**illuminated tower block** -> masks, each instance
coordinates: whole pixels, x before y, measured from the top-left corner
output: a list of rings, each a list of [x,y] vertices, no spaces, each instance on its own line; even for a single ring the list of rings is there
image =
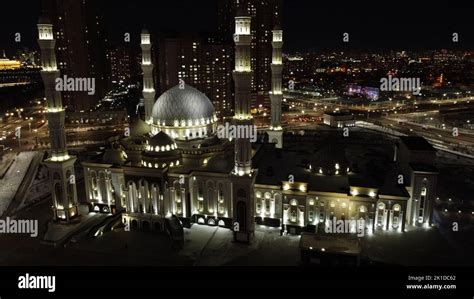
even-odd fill
[[[271,143],[275,143],[277,148],[282,148],[283,144],[282,136],[281,117],[281,108],[283,95],[282,92],[282,68],[283,70],[282,57],[283,34],[282,29],[276,28],[271,32],[273,33],[272,44],[272,62],[271,66],[272,78],[272,90],[270,91],[271,109],[271,123],[270,130],[267,132],[269,136],[269,140]]]
[[[41,59],[42,69],[41,74],[44,84],[47,107],[47,111],[46,116],[48,121],[51,155],[45,162],[48,168],[53,204],[53,219],[58,220],[68,221],[72,218],[78,215],[74,165],[76,158],[69,155],[66,146],[65,123],[65,111],[62,106],[61,92],[55,89],[55,81],[60,75],[56,62],[55,47],[56,42],[53,33],[53,27],[50,21],[44,17],[41,17],[38,24],[38,33],[39,37],[38,41],[41,51]]]
[[[145,120],[148,124],[152,124],[152,111],[155,100],[155,93],[153,75],[153,68],[154,68],[151,56],[151,41],[149,32],[145,29],[143,29],[141,35],[142,62],[141,66],[143,73],[143,91],[145,110]]]

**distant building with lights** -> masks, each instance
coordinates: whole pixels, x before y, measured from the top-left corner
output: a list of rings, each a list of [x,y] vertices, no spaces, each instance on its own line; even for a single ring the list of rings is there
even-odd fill
[[[251,65],[253,73],[251,85],[252,89],[252,108],[258,107],[261,103],[265,108],[269,109],[271,105],[269,94],[271,87],[272,41],[272,31],[276,27],[282,25],[282,0],[263,0],[259,1],[241,0],[218,0],[218,23],[221,39],[231,44],[234,27],[234,17],[238,8],[244,9],[251,18],[251,32],[252,36],[251,47]]]
[[[354,96],[363,97],[371,101],[376,101],[379,99],[380,93],[380,89],[376,87],[363,86],[355,84],[348,84],[347,88],[347,92],[345,94],[349,96]]]
[[[113,87],[114,83],[122,83],[125,85],[136,84],[140,78],[139,76],[138,61],[132,47],[122,45],[118,46],[112,46],[108,48],[107,53],[108,65],[110,73],[110,77],[107,82],[109,87]]]
[[[0,94],[2,110],[7,110],[25,104],[32,98],[41,96],[42,92],[42,79],[40,75],[40,67],[22,63],[22,61],[9,59],[4,55],[0,60]]]
[[[64,102],[64,106],[73,111],[85,111],[92,108],[102,99],[106,92],[108,72],[107,67],[106,48],[107,38],[102,17],[102,11],[106,6],[105,2],[89,0],[78,1],[74,0],[42,0],[43,8],[53,24],[55,29],[54,33],[54,37],[56,41],[56,51],[58,66],[60,73],[69,77],[86,78],[95,78],[95,91],[94,95],[90,95],[86,92],[63,92],[62,97]]]
[[[323,118],[323,123],[328,126],[335,128],[352,127],[356,126],[355,125],[354,115],[351,113],[347,111],[338,111],[340,110],[336,111],[325,112]]]
[[[22,66],[21,62],[16,60],[11,60],[3,57],[0,61],[0,88],[5,87],[9,87],[17,85],[23,85],[33,83],[41,83],[40,71],[40,67],[26,67]]]
[[[96,126],[105,125],[120,125],[127,124],[128,118],[126,111],[122,110],[97,110],[99,111],[76,112],[72,111],[66,113],[65,121],[67,125],[75,126],[82,125]]]
[[[12,60],[5,58],[0,58],[0,71],[9,70],[16,70],[20,68],[21,67],[21,63],[20,61]]]
[[[159,41],[157,60],[160,67],[158,71],[159,77],[159,89],[163,92],[174,86],[178,85],[180,80],[188,84],[193,86],[208,96],[216,110],[216,113],[219,118],[233,115],[232,82],[232,48],[228,45],[218,42],[215,38],[209,37],[189,37],[164,38]]]

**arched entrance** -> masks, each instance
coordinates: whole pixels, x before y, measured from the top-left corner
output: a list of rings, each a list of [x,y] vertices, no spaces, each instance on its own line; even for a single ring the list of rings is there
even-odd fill
[[[147,221],[142,221],[142,230],[145,231],[150,231],[150,223]]]
[[[131,228],[133,229],[137,229],[138,228],[138,224],[137,220],[132,220],[131,223]]]

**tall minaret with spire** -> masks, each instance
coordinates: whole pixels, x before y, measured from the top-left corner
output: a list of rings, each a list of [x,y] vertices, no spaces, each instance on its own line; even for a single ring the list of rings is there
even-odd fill
[[[242,241],[249,242],[254,232],[255,223],[254,218],[254,212],[253,187],[257,171],[252,169],[252,155],[251,140],[250,136],[237,136],[235,139],[235,166],[232,177],[234,232],[234,237],[236,241]],[[235,32],[234,36],[235,48],[235,69],[233,72],[233,77],[235,85],[235,114],[233,124],[239,131],[243,131],[238,128],[247,128],[249,133],[253,128],[254,124],[250,110],[251,96],[251,81],[252,77],[251,62],[251,18],[244,9],[238,8],[235,20]]]
[[[238,15],[235,19],[235,32],[234,36],[235,48],[235,69],[233,72],[233,76],[235,87],[235,110],[234,123],[238,126],[253,126],[253,119],[250,111],[251,101],[251,81],[252,77],[251,62],[251,42],[252,38],[250,29],[251,23],[251,17],[246,15],[246,12],[242,9],[238,9]],[[250,138],[236,138],[235,145],[235,172],[239,175],[248,175],[251,171],[251,143]]]
[[[48,166],[53,204],[53,217],[55,220],[68,221],[78,215],[77,201],[76,182],[74,166],[77,157],[69,156],[66,145],[65,122],[65,111],[62,104],[61,92],[56,89],[55,81],[60,75],[56,61],[55,46],[56,42],[53,33],[53,24],[44,16],[39,19],[38,26],[38,42],[41,52],[41,61],[42,67],[41,76],[44,83],[45,96],[47,105],[47,115],[51,152],[50,156],[44,163]]]
[[[155,100],[155,93],[153,75],[153,68],[154,68],[151,56],[151,40],[149,32],[144,28],[141,33],[142,65],[141,63],[143,74],[143,88],[142,92],[144,97],[145,115],[145,120],[148,124],[152,124],[152,111]]]
[[[271,66],[272,80],[272,90],[270,91],[271,107],[271,123],[270,130],[267,132],[269,136],[269,140],[271,143],[275,143],[276,148],[283,148],[283,143],[281,121],[281,109],[283,96],[282,91],[282,71],[283,67],[282,60],[283,32],[277,25],[272,32],[272,62]]]

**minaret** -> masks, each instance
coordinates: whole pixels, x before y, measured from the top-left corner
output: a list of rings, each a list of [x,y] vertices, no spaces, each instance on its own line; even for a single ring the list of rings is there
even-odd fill
[[[234,36],[235,48],[235,69],[233,72],[233,76],[235,87],[235,109],[234,124],[237,126],[253,126],[253,120],[250,112],[251,96],[251,81],[252,77],[251,62],[251,42],[252,38],[250,29],[251,23],[251,17],[245,15],[240,9],[238,15],[235,19],[235,32]],[[251,143],[250,138],[236,138],[235,143],[235,173],[241,176],[251,173]]]
[[[53,204],[53,218],[56,220],[68,221],[72,218],[78,215],[78,207],[76,188],[74,165],[76,157],[68,155],[66,146],[65,123],[65,111],[62,105],[61,92],[55,88],[55,80],[61,76],[56,64],[55,46],[56,42],[53,33],[53,26],[47,18],[41,17],[37,26],[39,37],[38,42],[41,52],[41,60],[42,68],[41,75],[44,85],[45,95],[47,106],[47,115],[51,152],[50,157],[44,163],[48,166]]]
[[[151,55],[151,41],[149,32],[144,28],[141,33],[142,65],[141,63],[143,74],[143,91],[145,111],[145,120],[148,124],[152,124],[152,111],[155,100],[155,93],[153,75],[153,65]]]
[[[270,130],[267,132],[269,136],[269,141],[276,144],[276,148],[283,148],[283,143],[281,121],[281,108],[283,95],[282,92],[282,68],[283,70],[282,57],[283,33],[279,27],[275,27],[273,31],[272,46],[272,62],[271,66],[272,78],[272,89],[270,93],[271,105],[271,123]]]
[[[234,224],[233,228],[235,241],[251,242],[250,241],[255,229],[253,190],[256,174],[256,170],[252,170],[251,140],[250,136],[238,136],[235,139],[235,166],[232,176],[232,190],[233,214]],[[251,18],[247,15],[245,11],[238,9],[237,15],[235,19],[235,32],[234,36],[235,46],[235,69],[233,72],[233,77],[235,85],[235,114],[233,124],[237,129],[245,127],[250,131],[254,125],[252,116],[250,112],[251,90],[251,80],[252,76],[251,65]]]

